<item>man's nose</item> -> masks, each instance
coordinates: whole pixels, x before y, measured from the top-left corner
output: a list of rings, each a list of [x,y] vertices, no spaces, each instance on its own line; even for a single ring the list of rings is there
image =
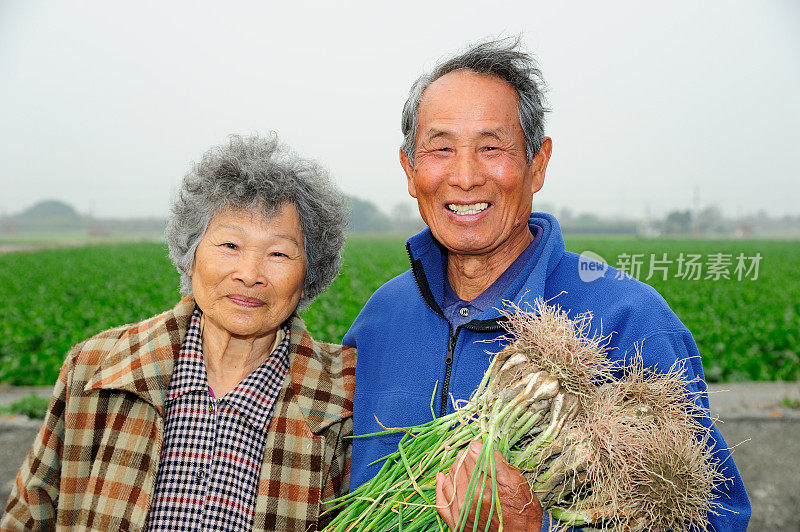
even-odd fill
[[[247,286],[252,286],[266,283],[266,278],[262,262],[259,257],[252,254],[245,253],[240,258],[236,265],[236,269],[234,273],[234,278],[240,281]]]
[[[448,180],[450,185],[458,187],[464,190],[468,190],[476,186],[484,185],[486,179],[476,154],[470,150],[460,150],[455,154],[453,167]]]

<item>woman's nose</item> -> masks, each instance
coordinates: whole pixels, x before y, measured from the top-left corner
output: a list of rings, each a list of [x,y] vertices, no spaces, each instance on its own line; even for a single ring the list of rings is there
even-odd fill
[[[265,284],[266,278],[261,261],[254,257],[246,254],[239,259],[233,278],[240,281],[247,286],[252,286],[260,284]]]

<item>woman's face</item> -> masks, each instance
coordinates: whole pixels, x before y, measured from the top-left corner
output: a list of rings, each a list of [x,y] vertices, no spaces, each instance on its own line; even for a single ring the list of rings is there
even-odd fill
[[[266,220],[260,213],[231,209],[219,212],[212,219],[195,253],[194,263],[190,271],[194,297],[206,320],[210,320],[214,326],[238,337],[248,338],[272,335],[294,311],[301,297],[306,270],[303,236],[298,214],[293,204],[287,204],[274,216]]]

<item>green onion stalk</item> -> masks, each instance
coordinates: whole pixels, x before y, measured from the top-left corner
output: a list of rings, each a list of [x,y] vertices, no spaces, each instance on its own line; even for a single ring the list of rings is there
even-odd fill
[[[486,530],[496,513],[502,530],[502,509],[497,495],[495,450],[525,475],[531,489],[551,515],[563,525],[590,526],[620,530],[680,530],[691,526],[706,529],[708,513],[719,508],[712,500],[715,487],[723,480],[708,449],[709,432],[697,420],[704,413],[693,396],[686,391],[682,365],[662,374],[645,369],[638,355],[624,368],[614,368],[605,354],[607,337],[590,334],[591,313],[569,318],[566,312],[539,299],[528,312],[512,304],[507,311],[508,345],[496,354],[471,400],[458,403],[455,413],[435,418],[425,424],[400,429],[392,428],[369,436],[402,433],[397,451],[387,456],[377,476],[347,495],[328,502],[327,511],[338,511],[325,531],[388,530],[406,531],[448,529],[436,509],[436,475],[453,467],[459,452],[478,438],[483,444],[471,477],[456,530],[465,530],[472,500],[482,501],[487,489],[491,491],[491,503],[486,520]],[[478,530],[481,507],[475,509],[473,532]],[[614,371],[622,369],[622,379],[614,379]]]

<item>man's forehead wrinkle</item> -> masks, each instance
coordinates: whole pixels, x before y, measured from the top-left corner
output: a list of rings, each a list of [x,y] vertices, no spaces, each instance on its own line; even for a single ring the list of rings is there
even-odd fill
[[[452,131],[444,130],[433,128],[429,128],[427,136],[427,140],[432,140],[439,137],[449,137],[454,135]]]
[[[487,137],[498,140],[503,140],[509,137],[509,133],[505,127],[499,126],[498,127],[484,128],[468,134],[469,137],[478,139]],[[448,129],[443,129],[436,127],[431,127],[426,131],[425,138],[427,141],[431,141],[437,138],[457,138],[460,136],[457,131]]]
[[[495,128],[493,129],[483,130],[479,132],[479,137],[490,137],[495,139],[500,140],[508,136],[507,131],[503,128]]]

